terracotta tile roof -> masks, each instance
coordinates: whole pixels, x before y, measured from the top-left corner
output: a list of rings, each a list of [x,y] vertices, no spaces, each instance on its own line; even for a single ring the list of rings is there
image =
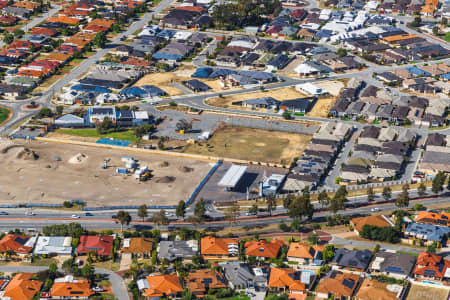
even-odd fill
[[[51,297],[88,297],[96,293],[90,289],[90,282],[87,280],[78,280],[75,282],[58,282],[54,283],[51,289]]]
[[[0,16],[0,23],[8,24],[12,24],[16,23],[19,19],[15,16]]]
[[[56,61],[61,62],[61,63],[65,61],[71,57],[71,55],[62,53],[54,52],[53,52],[47,56],[46,59],[50,61]]]
[[[294,279],[295,273],[294,269],[272,268],[270,270],[270,274],[269,278],[268,287],[273,288],[286,288],[290,291],[305,291],[305,284],[300,282],[300,275],[296,276],[299,278],[296,280]]]
[[[21,70],[15,75],[20,76],[29,77],[38,78],[45,75],[49,73],[49,72],[44,71],[32,70],[26,69],[22,69],[24,70]]]
[[[25,236],[9,234],[6,234],[0,242],[0,252],[4,252],[8,250],[12,250],[16,253],[29,253],[32,251],[32,247],[28,247],[24,246],[26,243],[30,238],[31,237]]]
[[[71,54],[77,52],[81,50],[82,49],[76,46],[68,45],[62,45],[56,50],[59,52],[65,53],[67,54]]]
[[[237,244],[239,240],[235,239],[223,238],[218,238],[210,236],[201,239],[201,254],[206,255],[228,255],[229,253],[228,248],[229,244]]]
[[[315,253],[319,251],[322,251],[321,247],[314,247],[307,245],[303,243],[293,242],[292,244],[291,242],[287,255],[287,257],[301,258],[308,259],[312,259],[315,257]]]
[[[110,28],[106,27],[97,25],[87,25],[81,30],[88,32],[94,32],[96,33],[101,32],[105,32]]]
[[[41,6],[40,5],[38,2],[24,1],[19,1],[21,2],[16,2],[11,6],[24,8],[26,9],[33,10]]]
[[[48,28],[37,27],[33,27],[32,30],[32,34],[38,35],[42,34],[50,36],[55,36],[58,32],[56,30]]]
[[[183,291],[179,278],[176,274],[172,274],[168,275],[162,275],[150,276],[146,277],[149,287],[148,289],[145,289],[143,295],[147,297],[158,297],[177,294]]]
[[[65,41],[64,44],[69,45],[74,45],[80,48],[81,49],[87,45],[92,41],[91,39],[87,39],[73,36]]]
[[[3,297],[8,297],[12,300],[31,300],[35,295],[40,290],[43,283],[39,281],[35,280],[30,280],[33,275],[32,273],[22,273],[16,275],[9,283],[4,290]]]
[[[420,211],[416,218],[416,222],[423,223],[428,223],[440,225],[444,225],[449,226],[450,224],[450,213],[443,212],[439,213],[426,211]]]
[[[260,241],[249,241],[245,243],[244,247],[246,248],[245,253],[247,255],[261,257],[271,258],[275,258],[277,257],[281,247],[283,246],[283,242],[279,240],[272,240],[269,242],[264,241],[266,240],[262,240]]]
[[[446,271],[450,266],[450,261],[445,259],[441,256],[437,255],[427,252],[423,252],[419,254],[417,259],[416,266],[413,273],[416,275],[427,276],[425,277],[443,278]]]
[[[396,292],[392,292],[387,289],[387,284],[379,282],[380,281],[368,279],[364,279],[364,280],[355,296],[357,299],[372,300],[393,300],[400,299],[396,297],[397,293]]]
[[[28,50],[32,48],[32,47],[37,48],[41,47],[39,43],[34,43],[26,41],[22,41],[18,40],[11,43],[8,48],[13,49],[19,48],[20,49],[28,49]]]
[[[203,12],[204,9],[202,7],[194,6],[181,6],[174,9],[178,10],[191,11],[195,12],[199,12],[199,13]]]
[[[47,19],[48,22],[55,23],[61,23],[71,25],[76,25],[81,21],[78,19],[65,16],[57,16],[55,17],[51,17]]]
[[[122,247],[121,252],[124,253],[140,253],[138,254],[145,253],[151,253],[153,245],[152,239],[146,238],[133,238],[129,239],[129,247],[125,248]]]
[[[95,6],[87,3],[81,2],[77,2],[73,4],[69,7],[69,9],[74,10],[94,10],[95,8]]]
[[[293,292],[295,293],[290,293],[288,296],[288,300],[305,300],[307,299],[308,295],[307,293],[301,293]]]
[[[67,9],[63,11],[58,15],[62,16],[71,17],[76,17],[78,16],[85,17],[89,16],[90,11],[80,10],[75,10]]]
[[[390,36],[384,37],[383,39],[388,42],[394,42],[407,39],[416,38],[420,36],[416,35],[410,34],[409,33],[407,34],[401,34]]]
[[[0,55],[3,56],[19,57],[23,57],[29,55],[29,52],[25,50],[19,49],[1,49],[0,51]]]
[[[134,57],[128,57],[126,60],[121,62],[122,64],[131,65],[142,67],[146,67],[151,66],[151,62],[150,62],[144,60],[138,59]]]
[[[85,254],[89,252],[89,251],[93,251],[98,253],[98,255],[111,255],[111,252],[114,238],[111,236],[87,236],[85,235],[80,237],[80,243],[77,249],[77,254]]]
[[[351,223],[358,232],[359,232],[363,229],[364,225],[370,225],[380,227],[388,227],[392,225],[385,219],[381,216],[368,216],[366,217],[354,218],[350,220]]]
[[[194,293],[205,293],[207,290],[207,285],[209,289],[213,289],[226,288],[227,286],[225,283],[223,276],[214,270],[196,270],[189,273],[185,280],[188,290]]]
[[[102,19],[95,19],[88,23],[88,25],[93,25],[105,27],[109,28],[110,27],[115,23],[115,21]]]
[[[330,271],[332,272],[326,277],[322,279],[317,287],[316,292],[326,294],[333,294],[337,298],[345,296],[347,297],[351,297],[356,287],[357,287],[360,276],[352,273],[346,273],[334,271]]]
[[[36,60],[25,66],[23,67],[37,67],[42,69],[43,70],[51,70],[49,71],[56,69],[60,64],[60,63],[56,61],[44,60]]]

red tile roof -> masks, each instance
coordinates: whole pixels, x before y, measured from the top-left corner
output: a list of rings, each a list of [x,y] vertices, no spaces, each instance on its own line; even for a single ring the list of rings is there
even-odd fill
[[[423,252],[418,255],[416,266],[413,273],[416,275],[421,275],[421,276],[438,278],[442,279],[446,271],[450,266],[450,261],[445,259],[441,256],[437,255],[427,252]]]
[[[16,275],[9,283],[6,287],[4,291],[3,297],[8,297],[12,300],[31,300],[36,294],[40,290],[43,283],[39,281],[35,280],[30,280],[34,274],[30,273],[22,273]]]
[[[29,50],[33,47],[35,48],[39,48],[41,45],[38,43],[34,43],[26,41],[22,41],[18,40],[11,43],[8,48],[13,49],[25,49]]]
[[[183,10],[188,11],[199,12],[199,13],[203,12],[204,9],[202,7],[194,6],[181,6],[174,9],[179,10]]]
[[[77,254],[85,254],[91,251],[95,252],[99,255],[107,255],[105,256],[111,255],[112,245],[114,240],[112,236],[87,236],[85,235],[80,237],[80,243],[77,249]]]
[[[245,253],[247,255],[259,257],[271,258],[275,258],[277,257],[281,247],[283,246],[283,242],[279,240],[273,240],[269,242],[264,241],[266,240],[262,240],[260,241],[249,241],[245,243],[244,247],[246,248]]]
[[[48,28],[37,27],[33,27],[32,30],[32,34],[33,34],[37,35],[42,34],[50,36],[55,36],[58,32],[56,30]]]
[[[218,238],[210,236],[208,236],[201,239],[201,254],[204,255],[228,255],[229,253],[229,247],[228,249],[229,244],[237,244],[239,240],[235,239],[223,238]]]
[[[305,284],[300,282],[300,276],[298,280],[293,279],[295,271],[293,269],[277,268],[271,268],[270,273],[268,287],[272,288],[276,288],[287,289],[290,291],[305,291]]]
[[[33,247],[25,247],[26,242],[31,238],[29,236],[6,234],[0,242],[0,252],[4,252],[10,250],[14,251],[16,253],[22,253],[26,254],[31,252]]]
[[[171,295],[175,295],[182,292],[183,288],[177,275],[175,274],[168,275],[162,275],[150,276],[146,277],[148,282],[149,288],[144,290],[144,296],[149,297],[159,297]]]

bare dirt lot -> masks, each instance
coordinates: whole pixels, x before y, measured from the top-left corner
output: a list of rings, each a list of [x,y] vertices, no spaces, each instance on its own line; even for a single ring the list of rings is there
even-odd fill
[[[330,81],[324,81],[316,83],[316,85],[320,87],[325,91],[334,96],[338,96],[340,92],[340,91],[345,85],[342,81],[336,80],[332,80]]]
[[[305,94],[296,90],[292,87],[284,87],[286,88],[274,89],[270,89],[270,90],[241,94],[226,96],[222,98],[218,97],[208,98],[205,103],[212,106],[227,108],[241,109],[245,110],[246,108],[239,105],[232,105],[232,102],[242,101],[245,100],[266,97],[272,97],[280,101],[289,100],[299,98],[308,97]]]
[[[167,72],[165,73],[154,73],[146,75],[138,81],[135,85],[136,86],[149,85],[153,85],[157,86],[166,92],[170,96],[175,96],[184,94],[182,91],[170,84],[173,83],[181,83],[182,81],[189,80],[189,77],[184,77],[178,76],[173,73]]]
[[[447,299],[449,293],[447,289],[435,287],[427,287],[419,285],[413,284],[410,289],[408,293],[407,300],[442,300]]]
[[[248,128],[225,126],[215,132],[213,136],[209,141],[201,143],[191,144],[186,147],[185,152],[189,153],[238,159],[244,160],[277,163],[288,165],[294,158],[301,155],[312,137],[308,135]]]
[[[307,114],[307,116],[321,118],[326,118],[328,115],[328,113],[333,106],[337,99],[338,98],[332,97],[325,97],[323,98],[319,98],[316,102],[311,110]]]
[[[176,205],[179,200],[187,200],[195,188],[211,168],[212,163],[183,158],[170,157],[140,153],[123,150],[107,149],[94,147],[36,142],[26,144],[21,141],[10,141],[0,140],[0,165],[3,170],[9,170],[0,174],[0,203],[7,204],[34,203],[56,203],[61,204],[65,201],[76,199],[84,200],[88,206],[121,205]],[[147,166],[152,172],[153,177],[145,182],[140,182],[131,175],[120,175],[116,173],[116,167],[126,167],[120,158],[125,155],[131,156],[139,160],[140,166]],[[106,158],[111,159],[107,169],[100,169]]]

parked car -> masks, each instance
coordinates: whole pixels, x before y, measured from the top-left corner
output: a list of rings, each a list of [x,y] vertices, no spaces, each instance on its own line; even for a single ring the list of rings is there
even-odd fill
[[[8,215],[9,213],[4,211],[0,211],[0,215]]]
[[[78,219],[81,217],[78,215],[74,214],[70,217],[73,219]]]

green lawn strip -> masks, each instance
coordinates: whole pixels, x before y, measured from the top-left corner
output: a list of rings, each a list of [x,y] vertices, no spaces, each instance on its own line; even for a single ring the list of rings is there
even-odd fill
[[[96,129],[58,129],[57,132],[63,134],[85,137],[106,138],[111,138],[130,141],[133,142],[137,142],[137,140],[132,130],[127,130],[116,132],[114,132],[102,135],[99,135]]]
[[[1,124],[9,118],[9,115],[10,111],[8,109],[1,107],[0,108],[0,124]]]

